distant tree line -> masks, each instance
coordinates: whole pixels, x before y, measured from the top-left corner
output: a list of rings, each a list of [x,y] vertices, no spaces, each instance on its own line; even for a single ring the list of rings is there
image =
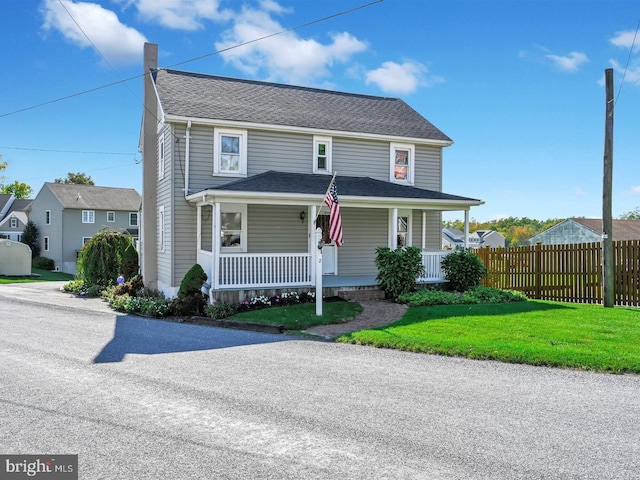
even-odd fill
[[[474,219],[470,219],[469,226],[470,232],[481,230],[493,230],[498,232],[505,237],[505,246],[522,246],[529,245],[529,239],[533,236],[565,220],[561,218],[551,219],[542,221],[525,217],[508,217],[497,220],[493,220],[486,222],[479,222]],[[464,223],[461,219],[451,221],[443,221],[443,228],[455,228],[464,231]]]

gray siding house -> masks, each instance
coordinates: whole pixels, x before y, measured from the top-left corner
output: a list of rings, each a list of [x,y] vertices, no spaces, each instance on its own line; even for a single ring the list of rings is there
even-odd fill
[[[529,241],[531,246],[539,243],[550,245],[573,244],[598,242],[602,241],[603,229],[603,219],[569,218],[532,237]],[[612,220],[612,241],[627,240],[640,240],[640,220]]]
[[[329,211],[322,201],[335,171],[345,242],[339,248],[329,241],[322,250],[323,285],[333,294],[339,289],[375,286],[375,249],[383,246],[416,245],[423,250],[430,277],[440,275],[442,210],[464,210],[467,220],[470,207],[483,204],[481,200],[442,192],[442,151],[452,140],[400,99],[355,94],[164,69],[157,66],[157,45],[145,44],[144,110],[141,137],[143,168],[141,263],[145,285],[175,296],[186,271],[198,262],[208,275],[210,300],[235,300],[285,289],[305,289],[314,286],[317,245],[314,231],[320,227],[325,241]]]
[[[134,189],[115,188],[76,184],[45,183],[33,201],[29,209],[29,219],[33,221],[38,229],[38,240],[41,250],[40,255],[53,260],[56,270],[75,275],[78,252],[89,239],[102,229],[109,229],[129,232],[134,238],[138,237],[139,223],[138,219],[141,201],[140,196]]]
[[[0,194],[0,239],[6,239],[20,242],[22,239],[22,234],[28,221],[28,217],[27,210],[33,200],[29,199],[16,199],[13,194]]]

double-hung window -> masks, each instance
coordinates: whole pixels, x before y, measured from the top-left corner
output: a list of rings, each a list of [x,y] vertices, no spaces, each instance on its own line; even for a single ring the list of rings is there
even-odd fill
[[[107,222],[115,222],[115,212],[113,211],[108,211],[107,214]]]
[[[214,157],[213,174],[224,176],[245,176],[247,172],[247,132],[242,130],[237,130],[216,128],[214,131]]]
[[[129,212],[129,226],[133,227],[138,226],[138,212]]]
[[[413,185],[414,181],[415,151],[414,145],[406,144],[392,143],[390,146],[390,182]]]
[[[13,216],[10,220],[10,228],[18,228],[18,219],[14,217]]]
[[[164,133],[160,135],[158,143],[158,178],[163,179],[165,175],[165,137]]]
[[[314,152],[313,161],[313,173],[325,173],[330,174],[332,171],[332,141],[331,137],[326,137],[314,136],[313,143]]]
[[[83,210],[82,213],[82,223],[95,223],[95,211]]]
[[[223,204],[221,207],[220,232],[221,240],[220,246],[222,251],[235,251],[242,252],[246,251],[247,239],[247,210],[246,205],[238,204]]]
[[[46,210],[45,213],[45,223],[46,225],[50,225],[51,223],[51,212],[50,210]]]

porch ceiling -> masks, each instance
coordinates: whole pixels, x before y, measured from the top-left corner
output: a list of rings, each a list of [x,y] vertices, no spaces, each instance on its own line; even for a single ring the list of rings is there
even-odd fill
[[[318,203],[322,201],[330,182],[330,176],[324,175],[268,171],[263,173],[208,189],[189,195],[186,199],[193,202],[209,201],[252,203],[271,203],[305,205]],[[481,200],[377,180],[369,177],[343,177],[335,177],[341,206],[397,207],[449,210],[458,210],[484,204]]]

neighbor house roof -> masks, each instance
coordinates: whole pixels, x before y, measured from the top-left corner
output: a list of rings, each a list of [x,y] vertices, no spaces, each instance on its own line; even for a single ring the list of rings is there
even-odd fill
[[[72,184],[52,183],[48,182],[44,185],[49,188],[59,201],[64,208],[79,209],[111,210],[118,211],[137,211],[140,207],[141,197],[134,189],[110,187],[104,187],[81,184]]]
[[[253,192],[320,195],[325,194],[331,180],[328,175],[321,175],[268,171],[248,178],[211,188],[211,190],[222,191]],[[338,196],[367,197],[382,197],[404,199],[471,202],[481,202],[480,200],[424,189],[376,180],[369,177],[336,177],[336,184]]]
[[[616,219],[612,221],[612,240],[616,241],[623,240],[640,240],[640,220],[620,220]],[[601,235],[603,232],[603,219],[571,218],[571,220]]]
[[[277,126],[368,134],[429,140],[451,145],[452,140],[401,99],[339,92],[320,89],[249,80],[245,80],[165,69],[158,69],[154,76],[162,111],[166,115],[192,119],[199,118]]]

